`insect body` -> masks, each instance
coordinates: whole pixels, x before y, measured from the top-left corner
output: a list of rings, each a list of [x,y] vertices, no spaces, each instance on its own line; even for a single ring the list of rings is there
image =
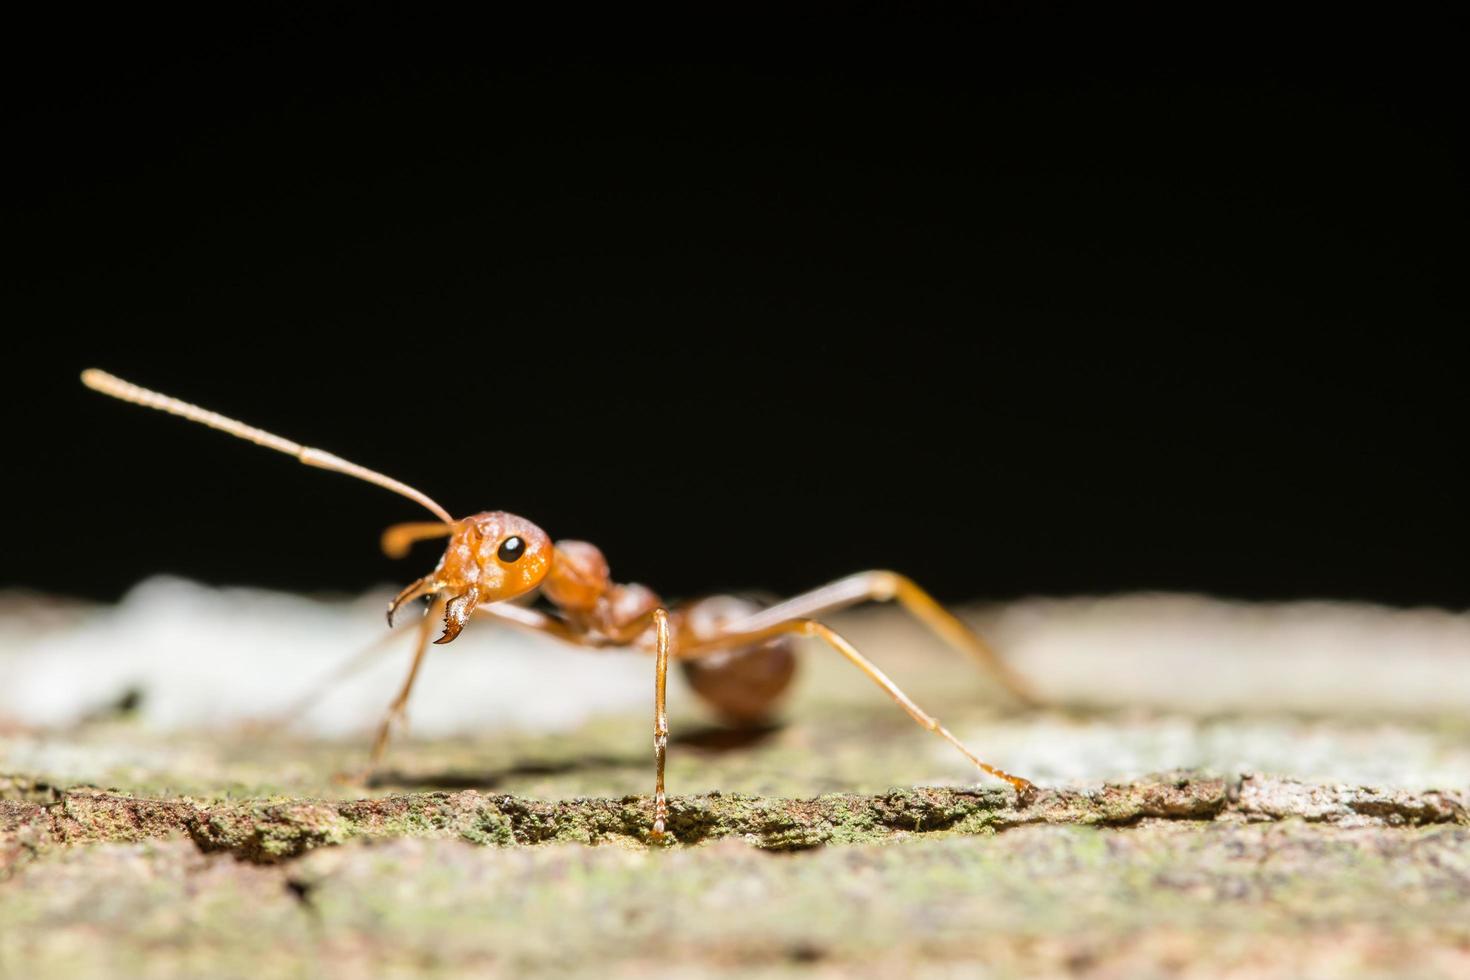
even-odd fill
[[[427,597],[431,609],[421,622],[410,672],[377,731],[369,766],[381,763],[394,721],[403,714],[436,622],[443,622],[437,644],[452,642],[476,613],[587,648],[624,647],[650,652],[655,658],[655,787],[652,835],[663,836],[668,818],[664,773],[668,731],[665,692],[669,661],[679,661],[696,693],[728,721],[747,724],[765,718],[790,683],[796,668],[794,638],[819,638],[861,670],[919,724],[949,742],[978,768],[1024,791],[1032,784],[980,760],[936,719],[926,713],[850,643],[815,617],[865,601],[895,600],[950,644],[975,658],[1022,702],[1036,702],[1027,688],[973,631],[907,578],[887,570],[860,573],[764,608],[736,597],[715,597],[672,608],[644,585],[614,583],[602,551],[585,541],[554,541],[534,523],[513,514],[491,510],[457,520],[426,495],[398,481],[341,459],[92,369],[82,373],[83,384],[104,394],[187,418],[293,456],[305,464],[341,472],[389,489],[421,504],[439,520],[396,525],[383,533],[382,545],[387,554],[401,558],[415,541],[447,536],[449,543],[434,570],[403,589],[389,604],[388,623],[405,603]],[[544,611],[508,602],[538,590],[552,608]]]

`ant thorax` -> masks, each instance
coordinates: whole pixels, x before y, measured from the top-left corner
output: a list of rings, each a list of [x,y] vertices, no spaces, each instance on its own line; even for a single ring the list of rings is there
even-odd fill
[[[584,629],[610,640],[621,638],[626,629],[660,606],[661,600],[650,588],[637,584],[619,584],[612,581],[609,567],[603,554],[596,546],[584,541],[565,540],[556,543],[551,568],[542,585],[542,594],[570,620]]]

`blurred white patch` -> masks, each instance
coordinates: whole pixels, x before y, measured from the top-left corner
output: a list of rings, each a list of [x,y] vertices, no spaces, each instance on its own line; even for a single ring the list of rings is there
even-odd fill
[[[1256,710],[1288,710],[1336,714],[1362,712],[1426,715],[1470,712],[1470,614],[1433,609],[1391,609],[1364,603],[1328,602],[1246,603],[1183,595],[1133,595],[1098,599],[1034,599],[996,607],[981,623],[1001,651],[1049,698],[1103,705],[1134,705],[1199,712]]]
[[[1470,712],[1470,615],[1436,610],[1401,610],[1347,603],[1252,604],[1186,596],[1142,595],[1100,599],[1030,600],[992,607],[970,616],[1043,695],[1064,702],[1141,706],[1182,713],[1284,711],[1388,713],[1407,716]],[[220,589],[159,577],[137,587],[116,606],[96,606],[18,594],[0,597],[0,719],[41,726],[66,725],[116,702],[130,689],[140,692],[142,720],[164,731],[276,718],[355,655],[383,639],[387,591],[333,601],[245,588]],[[431,648],[410,707],[414,733],[444,735],[497,729],[566,730],[598,714],[648,712],[651,704],[652,658],[631,652],[583,650],[479,620],[451,645]],[[331,685],[294,724],[303,732],[332,735],[361,732],[376,723],[404,677],[411,654],[413,624],[405,622],[369,667]],[[1211,729],[1183,726],[1180,751],[1163,751],[1156,727],[1149,770],[1200,758],[1224,759],[1223,750],[1201,743]],[[877,630],[876,660],[892,655],[892,644],[923,648],[922,631],[912,624]],[[862,679],[836,658],[818,656],[812,666],[862,686]],[[1032,765],[1061,777],[1072,771],[1067,762],[1036,757]],[[897,625],[895,609],[843,622]],[[1269,768],[1266,754],[1248,751],[1238,762]],[[693,702],[674,675],[673,704]],[[970,670],[947,653],[937,669]],[[1000,759],[989,736],[976,740]],[[1099,735],[1099,766],[1107,752]]]
[[[0,716],[34,725],[66,725],[119,700],[129,689],[141,692],[141,718],[153,727],[170,730],[272,719],[359,653],[384,638],[388,591],[349,600],[321,600],[255,589],[217,589],[173,578],[155,578],[138,585],[115,607],[72,605],[38,609],[13,600],[0,606]],[[482,621],[450,645],[431,648],[415,690],[411,710],[412,731],[430,736],[507,727],[551,730],[573,728],[595,713],[649,708],[652,688],[652,658],[614,651],[591,652]],[[412,655],[413,623],[401,622],[390,642],[365,670],[330,686],[293,725],[301,731],[332,735],[361,731],[375,724],[402,682]]]
[[[1470,786],[1470,747],[1419,729],[1393,723],[1357,724],[1327,720],[1306,722],[1283,719],[1236,718],[1209,722],[1183,716],[1129,720],[1075,721],[1044,715],[999,725],[967,726],[961,734],[973,745],[984,746],[989,758],[1004,759],[1007,767],[1043,785],[1134,779],[1150,773],[1196,767],[1222,774],[1249,772],[1283,775],[1314,782],[1365,785],[1387,788],[1464,790]],[[965,771],[951,760],[957,774]]]

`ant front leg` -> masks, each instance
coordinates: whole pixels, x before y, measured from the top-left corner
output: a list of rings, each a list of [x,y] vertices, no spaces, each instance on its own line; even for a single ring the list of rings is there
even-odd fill
[[[874,570],[855,574],[775,604],[735,624],[742,630],[759,630],[791,620],[810,619],[868,601],[896,601],[910,614],[953,648],[970,656],[1020,702],[1029,707],[1038,707],[1042,702],[1029,686],[990,646],[981,636],[905,575],[885,570]]]
[[[380,542],[383,552],[390,558],[406,558],[412,544],[418,541],[448,536],[453,533],[453,526],[442,522],[410,522],[391,526],[383,532]]]
[[[777,636],[788,634],[821,639],[861,670],[893,699],[916,723],[947,741],[979,769],[1011,784],[1018,792],[1025,793],[1034,787],[1028,780],[1006,772],[981,760],[934,717],[924,711],[885,674],[839,634],[824,624],[812,619],[795,619],[753,629],[746,628],[747,621],[742,622],[738,630],[681,650],[680,657],[691,658],[706,655],[730,648],[757,644]]]
[[[428,647],[435,623],[443,614],[444,600],[436,599],[417,627],[418,631],[415,641],[415,649],[409,672],[398,694],[390,705],[378,728],[373,744],[367,769],[363,777],[364,782],[377,771],[385,755],[394,723],[405,717],[406,707]]]

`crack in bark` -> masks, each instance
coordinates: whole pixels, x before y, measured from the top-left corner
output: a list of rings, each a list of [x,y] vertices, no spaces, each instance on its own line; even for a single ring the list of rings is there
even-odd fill
[[[1089,789],[1040,789],[1020,797],[1009,789],[913,788],[872,795],[833,794],[809,799],[772,799],[715,793],[670,799],[670,833],[682,845],[736,836],[768,850],[797,850],[830,844],[861,843],[914,834],[988,834],[1037,823],[1124,828],[1147,820],[1267,822],[1292,819],[1348,826],[1408,826],[1470,823],[1464,793],[1390,791],[1247,774],[1232,780],[1180,771]],[[416,793],[349,801],[286,800],[219,803],[140,798],[93,788],[63,789],[16,777],[0,778],[0,875],[51,849],[94,843],[188,837],[204,852],[227,852],[247,862],[269,863],[287,860],[315,849],[352,840],[404,837],[457,838],[484,845],[516,846],[558,841],[647,845],[652,803],[644,797],[542,801],[473,791]]]

